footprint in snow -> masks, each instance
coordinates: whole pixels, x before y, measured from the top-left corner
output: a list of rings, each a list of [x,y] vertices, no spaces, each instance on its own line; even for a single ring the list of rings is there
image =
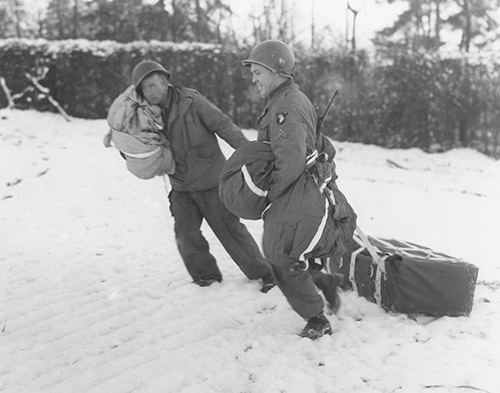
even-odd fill
[[[12,187],[17,185],[22,182],[22,179],[18,178],[15,179],[6,183],[7,188],[8,187]]]

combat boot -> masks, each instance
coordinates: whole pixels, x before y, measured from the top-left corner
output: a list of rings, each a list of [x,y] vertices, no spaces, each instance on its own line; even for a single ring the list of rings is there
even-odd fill
[[[332,333],[332,329],[330,323],[324,314],[320,313],[319,315],[309,318],[306,325],[302,331],[301,330],[300,336],[314,340],[318,339],[326,334],[331,335]]]
[[[265,293],[269,292],[275,285],[276,287],[276,282],[272,274],[273,273],[269,273],[264,277],[262,279],[262,285],[260,291],[260,292]]]
[[[194,283],[201,287],[207,287],[211,285],[216,282],[220,282],[222,281],[221,279],[211,278],[203,278],[196,280]]]

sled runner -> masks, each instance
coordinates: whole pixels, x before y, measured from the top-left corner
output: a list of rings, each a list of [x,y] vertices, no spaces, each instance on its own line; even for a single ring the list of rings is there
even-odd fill
[[[347,251],[339,266],[331,266],[331,269],[345,275],[344,287],[353,289],[361,296],[378,304],[386,310],[409,314],[422,314],[432,316],[466,316],[471,312],[478,271],[476,266],[423,246],[409,242],[368,237],[357,227],[352,245]]]

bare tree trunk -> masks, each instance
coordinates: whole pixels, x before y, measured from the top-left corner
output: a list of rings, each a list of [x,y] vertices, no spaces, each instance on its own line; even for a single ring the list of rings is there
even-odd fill
[[[57,39],[61,39],[65,38],[64,35],[63,16],[61,10],[61,0],[58,0],[57,3],[57,17],[58,35]]]
[[[219,19],[217,24],[216,29],[217,42],[220,44],[224,43],[222,42],[222,38],[221,29],[220,27],[223,20],[223,18],[222,14],[219,14]]]
[[[355,52],[356,50],[356,24],[358,13],[358,11],[357,11],[353,13],[353,17],[352,36],[352,51]]]
[[[195,0],[195,4],[196,22],[195,31],[196,41],[201,42],[201,31],[202,15],[200,3],[200,0]]]
[[[470,48],[471,34],[471,18],[470,5],[469,0],[463,0],[463,14],[465,18],[465,24],[462,36],[462,42],[461,40],[460,48],[465,50],[465,52],[469,52]]]
[[[17,38],[21,38],[22,37],[22,33],[20,23],[21,25],[20,9],[20,5],[17,0],[10,0],[9,3],[12,12],[14,25],[16,33]]]
[[[442,0],[435,0],[435,33],[434,33],[437,45],[439,45],[440,41],[441,18],[440,1]]]
[[[311,49],[314,49],[315,47],[315,29],[314,10],[314,1],[311,1]]]
[[[353,14],[352,27],[351,44],[351,48],[353,52],[356,51],[356,23],[359,10],[353,9],[348,2],[347,7],[348,5],[348,10]]]
[[[289,41],[289,36],[288,32],[289,28],[288,29],[289,23],[289,14],[287,4],[286,0],[281,0],[281,17],[278,16],[278,20],[280,21],[279,27],[280,25],[279,36],[282,40],[286,42]]]
[[[426,19],[426,25],[424,28],[426,38],[427,37],[432,37],[432,9],[430,5],[429,6],[425,15]]]
[[[345,49],[348,50],[349,44],[349,0],[346,0],[346,5],[345,24]]]
[[[171,33],[172,40],[173,42],[177,42],[177,18],[178,10],[176,2],[176,0],[172,0],[172,14]]]
[[[38,37],[35,38],[39,38],[44,37],[44,26],[45,22],[44,18],[42,14],[42,11],[38,11],[37,14],[37,23]]]
[[[73,19],[72,34],[72,38],[74,39],[78,38],[78,26],[79,18],[78,1],[80,0],[74,0],[73,7]]]
[[[274,1],[270,0],[264,7],[264,37],[261,38],[267,39],[271,39],[271,29],[272,23],[270,15],[270,9],[272,5],[271,3]]]

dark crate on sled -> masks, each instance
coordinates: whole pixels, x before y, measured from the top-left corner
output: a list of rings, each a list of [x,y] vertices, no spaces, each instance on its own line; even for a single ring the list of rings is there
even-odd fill
[[[342,273],[345,278],[344,286],[353,288],[358,294],[390,311],[408,314],[423,314],[437,317],[442,316],[464,316],[469,315],[472,309],[474,294],[478,271],[476,266],[423,246],[408,242],[394,240],[380,239],[369,237],[370,241],[383,261],[383,269],[378,268],[360,237],[355,234],[355,240],[344,256],[340,266],[334,266],[332,270]]]

